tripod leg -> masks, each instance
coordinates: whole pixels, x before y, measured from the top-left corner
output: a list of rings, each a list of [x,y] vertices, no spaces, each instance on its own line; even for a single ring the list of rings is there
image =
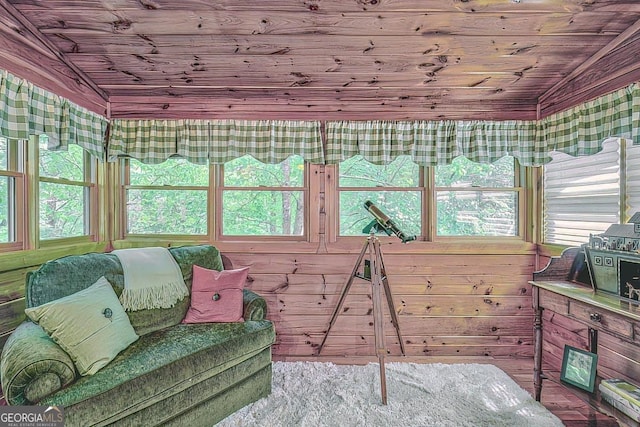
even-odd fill
[[[367,240],[364,245],[355,264],[352,272],[344,287],[340,297],[337,305],[331,317],[330,321],[329,326],[321,343],[318,349],[318,356],[322,350],[330,331],[332,328],[343,305],[351,286],[360,266],[369,246],[370,242],[371,241]]]
[[[374,320],[374,331],[376,351],[378,358],[380,369],[381,394],[383,406],[387,404],[386,376],[384,358],[386,353],[384,329],[384,321],[381,303],[382,283],[381,268],[377,238],[370,247],[371,271],[372,297]]]
[[[405,352],[404,343],[403,339],[401,335],[397,313],[395,307],[385,269],[381,251],[380,251],[378,247],[378,252],[379,262],[381,274],[381,280],[384,287],[385,295],[393,326],[395,327],[397,337],[399,341],[402,355],[405,356]]]

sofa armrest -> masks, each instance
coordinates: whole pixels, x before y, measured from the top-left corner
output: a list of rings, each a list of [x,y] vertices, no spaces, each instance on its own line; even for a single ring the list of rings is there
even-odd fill
[[[0,357],[0,373],[3,392],[7,402],[11,405],[27,405],[36,403],[45,397],[61,389],[76,379],[76,369],[69,355],[53,341],[39,325],[26,321],[19,325],[9,338],[5,344]]]
[[[243,289],[243,302],[244,304],[243,317],[245,321],[256,320],[262,320],[266,319],[267,311],[267,305],[265,299],[259,295],[247,289]]]

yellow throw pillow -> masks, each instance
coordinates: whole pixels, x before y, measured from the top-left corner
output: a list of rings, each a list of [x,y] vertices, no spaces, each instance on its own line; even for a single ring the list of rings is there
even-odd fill
[[[68,353],[79,371],[80,375],[92,375],[111,361],[118,353],[126,348],[138,338],[130,322],[111,285],[105,278],[101,277],[96,283],[81,291],[36,307],[25,309],[26,315],[33,321],[39,324],[60,347]]]

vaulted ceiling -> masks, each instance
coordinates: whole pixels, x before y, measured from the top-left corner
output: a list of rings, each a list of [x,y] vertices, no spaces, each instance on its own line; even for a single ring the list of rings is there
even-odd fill
[[[147,0],[0,0],[0,66],[99,112],[125,118],[406,119],[535,119],[640,79],[638,56],[640,52],[640,0]]]

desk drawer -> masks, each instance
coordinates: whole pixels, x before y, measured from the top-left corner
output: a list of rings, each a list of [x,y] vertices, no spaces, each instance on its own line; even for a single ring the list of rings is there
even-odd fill
[[[539,305],[543,308],[560,314],[567,315],[568,313],[569,299],[566,297],[550,291],[543,289],[539,289]]]
[[[626,338],[633,339],[633,323],[628,319],[605,310],[601,309],[573,300],[569,300],[569,314],[575,318],[588,324],[597,329],[605,330]]]

